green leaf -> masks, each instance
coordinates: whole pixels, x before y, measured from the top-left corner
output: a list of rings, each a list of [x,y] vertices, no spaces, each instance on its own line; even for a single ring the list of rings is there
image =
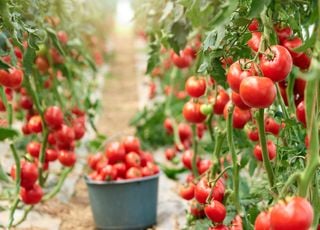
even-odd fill
[[[271,0],[252,0],[249,13],[248,12],[248,17],[250,18],[254,18],[258,16],[259,16],[260,12],[261,13],[265,6],[268,7],[269,3],[270,5]]]
[[[159,64],[160,60],[159,55],[160,57],[159,51],[160,53],[160,44],[156,41],[149,43],[149,50],[148,54],[149,58],[148,58],[146,74],[152,73],[150,72]]]
[[[254,173],[257,166],[257,163],[255,159],[251,159],[250,163],[249,164],[249,175],[252,176],[253,176]]]
[[[19,136],[19,132],[17,130],[10,128],[8,128],[0,127],[0,141],[2,141],[6,139],[11,139],[11,140],[18,136]]]
[[[225,88],[226,88],[226,81],[225,70],[222,66],[221,61],[220,62],[219,58],[213,58],[211,61],[211,71],[209,71],[210,75],[213,76],[214,79],[217,83]]]
[[[61,46],[61,45],[57,37],[56,32],[52,29],[51,28],[47,28],[47,30],[48,34],[52,41],[55,46],[62,55],[65,56],[65,53]]]
[[[169,42],[171,46],[174,50],[177,53],[185,47],[187,42],[187,38],[189,33],[190,28],[186,21],[184,20],[179,20],[181,21],[174,22],[171,26],[170,33],[171,31],[171,37],[169,38]]]
[[[24,70],[26,75],[30,75],[32,72],[32,68],[36,54],[36,53],[35,49],[30,46],[28,46],[24,54],[23,60],[23,64]]]

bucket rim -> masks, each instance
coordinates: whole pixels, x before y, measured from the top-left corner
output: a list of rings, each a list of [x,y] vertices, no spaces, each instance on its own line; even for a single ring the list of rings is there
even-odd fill
[[[128,184],[133,183],[146,181],[151,180],[158,178],[159,178],[160,172],[157,172],[159,173],[150,176],[138,178],[136,179],[126,179],[118,181],[96,181],[89,179],[87,175],[84,175],[83,177],[86,183],[92,185],[109,185],[124,184]]]

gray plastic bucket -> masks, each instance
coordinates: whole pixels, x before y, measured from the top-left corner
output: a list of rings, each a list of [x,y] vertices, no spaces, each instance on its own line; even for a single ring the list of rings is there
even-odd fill
[[[121,230],[126,230],[145,229],[152,226],[156,223],[158,191],[158,187],[159,174],[153,175],[153,176],[130,180],[103,182],[98,182],[90,180],[85,177],[85,180],[88,188],[91,207],[96,226],[98,229]]]

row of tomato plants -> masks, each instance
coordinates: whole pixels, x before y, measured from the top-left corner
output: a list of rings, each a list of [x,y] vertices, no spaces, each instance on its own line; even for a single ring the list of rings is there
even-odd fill
[[[1,139],[3,147],[8,146],[11,153],[3,153],[2,162],[13,163],[12,166],[1,165],[1,199],[7,201],[3,210],[9,210],[9,219],[7,223],[0,223],[4,227],[10,228],[23,222],[36,203],[48,201],[58,193],[77,160],[76,148],[87,131],[89,122],[95,131],[94,117],[99,105],[95,98],[91,96],[97,88],[95,81],[97,68],[103,64],[107,54],[105,44],[106,34],[99,35],[96,31],[101,29],[101,23],[80,9],[88,7],[93,10],[102,4],[96,2],[75,4],[70,1],[51,1],[44,5],[40,2],[28,1],[12,1],[1,0],[1,6],[0,83]],[[17,209],[23,209],[24,213],[20,219],[15,219],[15,213]],[[48,181],[55,176],[53,181]]]
[[[163,124],[162,133],[172,134],[173,146],[166,149],[164,155],[171,162],[162,167],[169,177],[173,177],[184,168],[190,171],[179,191],[182,198],[191,201],[188,217],[189,227],[205,229],[316,229],[319,221],[319,79],[319,26],[315,18],[319,18],[319,2],[310,3],[293,1],[289,6],[278,2],[228,1],[225,5],[211,4],[206,1],[153,2],[139,1],[140,5],[137,9],[143,8],[149,18],[145,33],[149,43],[149,59],[147,71],[152,79],[160,78],[160,86],[155,79],[150,82],[150,99],[160,94],[165,95],[164,102],[155,103],[155,108],[139,113],[132,122],[137,126],[137,134],[143,138],[146,144],[153,144],[148,138],[153,130],[158,130],[161,119]],[[295,21],[292,17],[300,18]],[[157,115],[161,111],[163,116]]]

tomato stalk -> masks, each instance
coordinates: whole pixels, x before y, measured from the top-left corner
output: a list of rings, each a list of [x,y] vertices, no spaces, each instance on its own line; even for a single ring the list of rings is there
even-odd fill
[[[8,102],[5,92],[2,85],[1,87],[0,85],[0,93],[1,99],[4,104],[5,107],[7,111],[7,118],[9,126],[10,128],[12,125],[13,119],[13,115],[12,104]]]
[[[265,132],[264,117],[264,109],[259,109],[259,110],[256,114],[256,119],[258,124],[259,140],[262,152],[262,155],[264,167],[267,173],[269,184],[272,191],[273,189],[273,192],[277,193],[277,190],[275,186],[274,188],[274,173],[271,164],[268,154],[266,136]]]
[[[50,193],[46,194],[42,200],[45,201],[46,201],[52,198],[60,191],[62,186],[63,186],[65,180],[69,174],[72,170],[74,168],[70,167],[72,168],[65,168],[61,174],[59,180],[57,184],[52,190]]]
[[[30,206],[24,210],[23,217],[22,215],[21,219],[11,226],[14,227],[15,227],[19,225],[26,220],[27,217],[29,213],[33,208],[35,206],[32,206],[34,205]]]
[[[232,175],[233,181],[233,192],[234,204],[238,213],[242,212],[241,211],[240,199],[239,192],[239,164],[234,144],[233,135],[233,127],[232,125],[233,121],[233,117],[234,105],[233,104],[228,108],[227,125],[227,138],[229,149],[231,153],[232,158],[233,170],[233,177]]]
[[[21,180],[21,164],[19,156],[17,152],[13,143],[11,143],[10,146],[11,151],[12,151],[15,162],[15,167],[16,165],[15,171],[15,198],[11,205],[10,212],[8,228],[10,228],[11,227],[14,220],[14,214],[17,207],[19,203],[20,186]]]
[[[220,157],[220,153],[221,149],[225,136],[225,132],[219,131],[218,131],[216,136],[215,137],[215,145],[214,150],[212,156],[212,163],[211,174],[211,178],[215,178],[214,177],[220,166],[220,160],[219,162]]]
[[[193,135],[192,133],[193,137],[192,143],[193,147],[192,164],[192,169],[193,175],[194,177],[198,177],[197,161],[198,149],[198,143],[196,130],[196,126],[194,123],[192,126]]]
[[[208,128],[210,137],[212,142],[216,141],[215,140],[214,135],[214,131],[212,125],[213,114],[212,112],[209,116],[208,120],[207,120],[206,124]]]
[[[43,166],[45,162],[45,155],[48,139],[49,132],[48,129],[45,129],[43,135],[43,139],[41,147],[41,151],[39,157],[40,166],[39,167],[39,183],[42,188],[44,185],[45,179],[43,175]]]
[[[308,152],[307,161],[306,167],[302,173],[301,178],[301,182],[299,186],[299,196],[306,197],[309,186],[313,178],[320,163],[319,150],[319,131],[318,127],[319,117],[318,119],[319,113],[318,103],[319,95],[319,79],[308,80],[307,82],[305,94],[306,115],[307,125],[307,134],[309,138],[310,144]]]

